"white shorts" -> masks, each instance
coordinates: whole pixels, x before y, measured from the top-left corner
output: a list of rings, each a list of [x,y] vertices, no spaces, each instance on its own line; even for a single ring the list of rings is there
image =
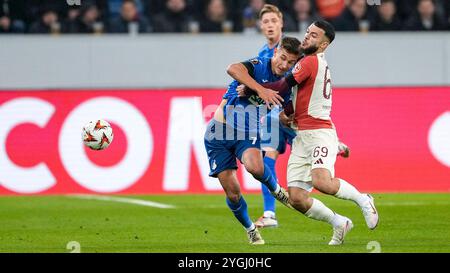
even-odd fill
[[[331,177],[334,177],[334,166],[338,150],[338,139],[335,129],[315,129],[313,130],[305,130],[297,131],[297,135],[294,139],[292,144],[291,153],[288,163],[287,172],[287,177],[288,187],[296,187],[304,189],[310,192],[312,191],[313,187],[312,183],[311,170],[317,168],[324,168],[330,171]]]

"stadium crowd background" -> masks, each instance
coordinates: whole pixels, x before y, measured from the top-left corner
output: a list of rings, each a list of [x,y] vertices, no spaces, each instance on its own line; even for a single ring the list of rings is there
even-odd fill
[[[302,32],[312,22],[318,18],[323,18],[332,22],[338,31],[434,31],[450,31],[450,0],[382,0],[380,5],[369,5],[367,0],[210,0],[81,0],[81,5],[69,5],[66,0],[0,0],[0,33],[28,33],[32,34],[45,33],[63,34],[98,33],[216,33],[224,32],[251,33],[258,33],[258,13],[265,3],[277,5],[283,11],[285,32]]]

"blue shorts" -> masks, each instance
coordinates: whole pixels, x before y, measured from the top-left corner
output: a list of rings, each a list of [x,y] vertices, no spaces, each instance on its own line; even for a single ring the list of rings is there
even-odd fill
[[[226,127],[226,125],[213,119],[208,125],[205,133],[204,140],[205,148],[207,152],[210,168],[209,176],[213,177],[217,177],[218,174],[225,170],[232,169],[237,169],[237,165],[236,158],[241,160],[244,152],[249,148],[254,148],[261,149],[260,140],[259,136],[255,138],[240,140],[233,139],[231,140],[226,140],[224,136],[220,139],[217,139],[216,135],[217,127],[220,126]],[[236,130],[234,130],[235,134]]]
[[[283,126],[280,122],[278,116],[279,112],[272,110],[269,115],[270,119],[270,122],[278,122],[278,127],[273,127],[278,129],[278,138],[273,140],[274,139],[263,139],[261,142],[261,146],[264,148],[268,147],[278,151],[282,155],[286,150],[286,144],[292,145],[292,140],[296,137],[296,133],[293,129]],[[271,123],[263,123],[263,126],[267,126],[262,128],[263,132]]]

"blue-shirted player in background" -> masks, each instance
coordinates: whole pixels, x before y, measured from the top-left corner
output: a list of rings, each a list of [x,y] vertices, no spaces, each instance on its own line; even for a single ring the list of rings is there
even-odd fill
[[[260,12],[259,17],[261,30],[267,41],[267,42],[260,50],[258,54],[259,57],[270,58],[274,55],[274,52],[283,37],[282,31],[283,25],[283,16],[280,10],[275,5],[266,4]],[[292,141],[296,136],[295,131],[280,124],[279,127],[278,143],[264,141],[260,144],[265,152],[264,162],[271,170],[276,179],[275,163],[279,155],[285,152],[287,144],[291,145]],[[262,183],[262,192],[264,203],[264,210],[263,214],[255,223],[256,226],[260,228],[265,227],[277,227],[278,223],[275,212],[276,210],[275,200],[266,186]],[[340,142],[339,145],[339,155],[345,157],[349,157],[349,149],[344,143]],[[271,111],[269,116],[272,122],[279,122],[279,107]]]
[[[300,40],[290,37],[284,37],[272,58],[258,57],[249,61],[230,65],[227,71],[229,75],[235,79],[229,86],[227,91],[208,126],[205,135],[205,144],[210,166],[210,176],[218,178],[227,196],[226,201],[231,211],[246,230],[251,244],[264,244],[264,241],[255,225],[249,217],[246,202],[240,191],[240,186],[236,176],[237,163],[236,158],[240,160],[249,173],[268,188],[270,193],[278,200],[287,206],[292,208],[288,202],[287,192],[278,184],[269,167],[264,164],[260,143],[260,117],[267,115],[267,109],[276,104],[280,105],[284,100],[278,93],[262,87],[254,89],[257,94],[247,97],[239,97],[236,89],[240,83],[250,88],[256,88],[253,83],[274,82],[281,78],[298,61],[300,54]],[[278,133],[278,128],[271,131]],[[278,135],[270,137],[276,139]],[[280,124],[276,123],[276,127]]]

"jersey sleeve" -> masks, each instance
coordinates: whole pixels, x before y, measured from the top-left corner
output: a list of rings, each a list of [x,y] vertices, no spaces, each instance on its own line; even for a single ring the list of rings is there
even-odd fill
[[[292,71],[292,74],[297,84],[299,84],[306,80],[312,73],[313,71],[314,63],[318,61],[317,60],[316,56],[306,56],[298,62],[297,63],[294,67]]]
[[[253,78],[255,78],[255,75],[258,75],[261,71],[263,68],[263,62],[258,58],[254,58],[243,62],[240,62],[247,68],[249,75]]]

